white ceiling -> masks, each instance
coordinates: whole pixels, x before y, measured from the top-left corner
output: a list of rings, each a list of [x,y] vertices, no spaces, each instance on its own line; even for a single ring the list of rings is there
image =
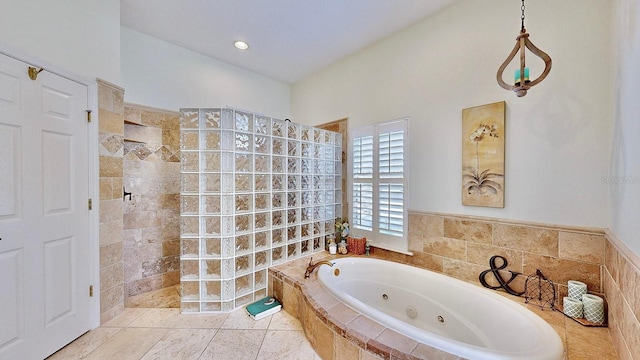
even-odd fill
[[[400,30],[413,24],[457,0],[178,0],[121,0],[121,25],[154,37],[286,83],[292,84],[321,69]],[[245,40],[251,48],[244,51],[237,50],[233,45],[235,40]]]

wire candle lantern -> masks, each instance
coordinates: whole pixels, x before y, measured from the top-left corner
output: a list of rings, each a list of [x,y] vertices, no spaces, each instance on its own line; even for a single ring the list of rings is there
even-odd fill
[[[546,308],[550,308],[555,311],[556,294],[555,287],[552,281],[545,277],[543,273],[538,268],[535,275],[528,276],[525,285],[525,303],[534,305],[543,310]]]

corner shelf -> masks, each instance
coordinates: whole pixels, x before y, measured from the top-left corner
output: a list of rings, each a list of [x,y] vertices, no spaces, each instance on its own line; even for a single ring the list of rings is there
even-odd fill
[[[146,127],[148,126],[140,123],[138,123],[125,119],[124,122],[125,126],[126,125],[131,125],[139,127]],[[130,138],[126,138],[125,136],[124,141],[124,142],[140,144],[147,144],[146,142],[132,139]],[[126,126],[125,127],[125,135],[126,133]]]
[[[130,125],[134,125],[143,127],[147,127],[148,126],[140,123],[138,123],[128,120],[125,119],[124,122],[124,124]]]

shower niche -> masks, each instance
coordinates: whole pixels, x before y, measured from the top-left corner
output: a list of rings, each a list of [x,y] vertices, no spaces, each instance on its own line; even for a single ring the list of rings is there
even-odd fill
[[[181,109],[180,130],[181,163],[180,208],[180,235],[181,312],[227,312],[265,296],[267,292],[267,268],[305,255],[324,250],[324,235],[334,232],[334,219],[341,216],[342,134],[229,108],[208,108],[204,109]]]

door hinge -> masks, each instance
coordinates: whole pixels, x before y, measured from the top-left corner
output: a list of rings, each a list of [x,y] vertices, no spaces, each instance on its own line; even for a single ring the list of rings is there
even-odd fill
[[[88,199],[88,210],[92,210],[92,199]]]
[[[91,121],[91,116],[92,110],[86,110],[87,114],[87,120],[89,124]]]
[[[89,296],[92,297],[93,297],[93,285],[90,285],[89,288]]]

